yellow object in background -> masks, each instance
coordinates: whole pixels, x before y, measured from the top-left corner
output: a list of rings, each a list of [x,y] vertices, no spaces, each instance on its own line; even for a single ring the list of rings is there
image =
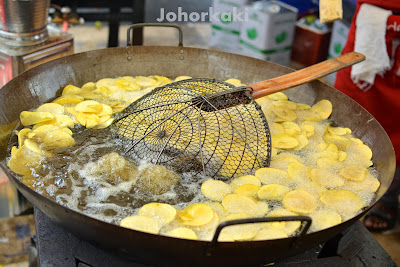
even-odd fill
[[[343,15],[342,0],[320,0],[319,3],[319,11],[320,19],[321,23],[325,23],[334,21],[335,20],[342,19]]]

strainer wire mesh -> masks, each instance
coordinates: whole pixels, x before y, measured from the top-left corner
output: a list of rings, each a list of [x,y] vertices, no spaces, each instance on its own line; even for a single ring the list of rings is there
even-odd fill
[[[260,107],[248,93],[249,88],[238,88],[228,83],[216,81],[212,79],[188,79],[163,86],[155,89],[130,105],[118,116],[112,126],[117,138],[121,141],[126,155],[138,161],[149,161],[155,164],[167,165],[179,172],[191,171],[200,172],[207,176],[216,177],[226,179],[240,175],[251,173],[255,168],[269,166],[271,151],[271,140],[267,121]],[[213,99],[214,95],[223,94],[227,92],[234,92],[223,96],[223,101],[219,98]]]

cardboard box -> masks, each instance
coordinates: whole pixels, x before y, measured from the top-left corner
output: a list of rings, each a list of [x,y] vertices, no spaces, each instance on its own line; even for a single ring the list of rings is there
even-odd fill
[[[240,28],[242,22],[237,19],[238,18],[233,16],[239,12],[243,12],[242,8],[244,7],[248,0],[213,0],[213,10],[214,14],[218,13],[218,20],[211,20],[211,35],[209,41],[209,46],[213,48],[217,48],[228,52],[237,53],[239,49]],[[244,15],[239,18],[244,19]]]
[[[267,2],[270,6],[266,9],[261,9],[254,6],[255,5],[248,7],[248,21],[242,24],[241,29],[239,50],[241,54],[271,61],[280,64],[288,66],[290,62],[290,52],[292,47],[296,20],[297,20],[297,9],[278,1]]]
[[[34,215],[28,215],[26,216],[20,216],[9,218],[0,219],[0,265],[4,264],[15,263],[19,262],[28,261],[28,250],[30,246],[31,242],[31,237],[35,232]]]

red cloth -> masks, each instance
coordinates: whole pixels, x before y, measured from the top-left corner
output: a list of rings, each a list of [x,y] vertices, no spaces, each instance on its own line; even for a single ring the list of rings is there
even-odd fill
[[[392,15],[388,17],[386,37],[386,42],[388,54],[393,63],[393,66],[390,70],[385,72],[383,77],[377,75],[374,83],[368,91],[364,92],[357,87],[350,78],[351,68],[347,68],[338,72],[334,86],[341,91],[356,101],[371,113],[377,119],[387,132],[392,142],[395,149],[398,167],[400,164],[400,122],[398,119],[400,116],[400,51],[400,16]],[[400,11],[400,0],[366,0],[359,2],[373,4],[385,8],[393,10],[395,12]],[[355,23],[356,14],[352,22],[349,33],[347,42],[342,53],[347,53],[354,50],[354,43],[356,26]],[[356,13],[357,14],[361,4],[358,2]]]

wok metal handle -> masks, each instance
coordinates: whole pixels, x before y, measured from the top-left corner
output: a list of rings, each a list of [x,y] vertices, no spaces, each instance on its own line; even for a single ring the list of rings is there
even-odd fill
[[[293,242],[291,246],[295,246],[299,239],[301,239],[307,232],[312,223],[312,219],[307,216],[284,216],[280,217],[264,217],[250,218],[234,220],[226,221],[219,224],[215,232],[212,240],[206,252],[207,257],[208,256],[212,255],[213,251],[216,247],[218,243],[218,238],[223,228],[230,226],[243,224],[254,223],[272,222],[293,221],[301,221],[302,225],[304,223],[306,224],[304,226]]]
[[[181,27],[175,24],[159,23],[141,23],[137,24],[134,24],[128,27],[127,32],[127,46],[132,46],[133,44],[133,30],[138,28],[151,27],[167,27],[174,28],[178,29],[179,33],[179,42],[178,46],[181,47],[183,47],[183,33]],[[131,34],[132,31],[132,36]]]

